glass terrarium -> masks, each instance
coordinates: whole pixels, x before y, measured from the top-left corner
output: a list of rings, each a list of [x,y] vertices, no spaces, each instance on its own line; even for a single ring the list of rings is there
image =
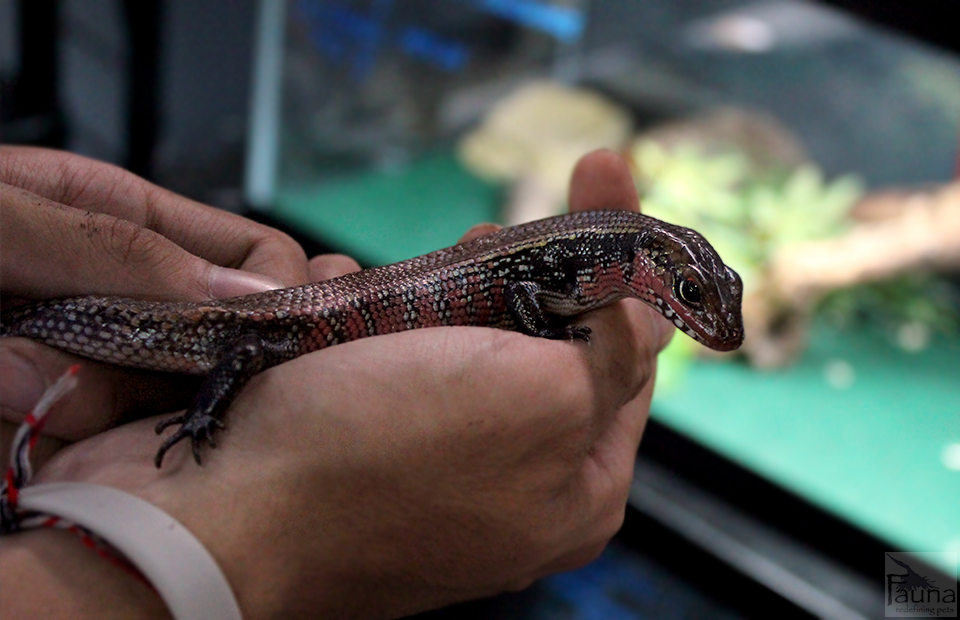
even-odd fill
[[[600,1],[388,0],[263,2],[247,193],[251,203],[369,264],[392,262],[452,244],[469,226],[480,221],[514,222],[563,211],[567,176],[577,157],[597,147],[616,148],[631,160],[646,212],[700,230],[745,280],[747,343],[737,355],[708,356],[687,339],[677,337],[662,358],[653,415],[660,422],[903,550],[960,551],[960,205],[956,150],[960,139],[960,58],[811,2],[707,0]]]

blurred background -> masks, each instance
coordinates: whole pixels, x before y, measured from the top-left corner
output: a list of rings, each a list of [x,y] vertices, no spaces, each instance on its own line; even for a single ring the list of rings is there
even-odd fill
[[[369,266],[397,261],[452,244],[472,223],[516,223],[564,212],[568,177],[577,158],[596,148],[613,148],[629,158],[646,213],[700,230],[744,278],[747,337],[743,351],[719,356],[677,337],[662,357],[652,421],[643,442],[625,527],[603,557],[584,569],[549,578],[522,592],[427,614],[430,618],[593,618],[884,617],[884,551],[909,551],[922,572],[956,574],[960,530],[960,44],[949,2],[719,0],[0,0],[0,140],[51,146],[115,162],[170,189],[284,229],[313,252],[342,250]]]

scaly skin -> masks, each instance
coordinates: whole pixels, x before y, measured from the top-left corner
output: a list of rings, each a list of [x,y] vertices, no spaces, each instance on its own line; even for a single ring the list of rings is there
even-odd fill
[[[87,358],[118,365],[208,376],[188,414],[163,421],[157,431],[173,423],[182,427],[163,444],[156,458],[158,467],[166,450],[184,437],[192,437],[196,462],[203,439],[211,440],[214,427],[221,427],[226,408],[247,380],[262,369],[329,346],[361,338],[418,328],[447,325],[495,327],[547,338],[589,339],[588,328],[568,325],[570,318],[628,297],[644,300],[691,337],[718,351],[734,350],[742,343],[741,280],[697,232],[633,212],[595,211],[560,216],[509,228],[464,243],[392,265],[370,269],[315,284],[202,303],[164,303],[112,297],[82,297],[43,302],[4,313],[0,335],[27,337]]]

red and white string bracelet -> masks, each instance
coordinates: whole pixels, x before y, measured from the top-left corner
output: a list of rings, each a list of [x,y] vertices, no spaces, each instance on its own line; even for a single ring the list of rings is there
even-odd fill
[[[242,616],[229,584],[213,558],[198,540],[179,522],[152,504],[118,489],[101,485],[69,482],[28,485],[33,474],[29,456],[42,430],[50,407],[77,385],[77,364],[49,387],[18,430],[13,442],[10,465],[0,487],[0,534],[8,534],[39,527],[55,527],[77,533],[86,546],[150,586],[159,594],[177,620],[201,618],[216,620],[239,620]]]

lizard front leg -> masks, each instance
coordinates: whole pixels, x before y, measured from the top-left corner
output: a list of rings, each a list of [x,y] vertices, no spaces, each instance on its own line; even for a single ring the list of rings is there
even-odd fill
[[[232,401],[249,380],[264,367],[264,345],[258,334],[250,333],[235,341],[226,351],[204,380],[192,405],[184,414],[161,421],[156,427],[157,435],[171,425],[179,424],[180,428],[163,442],[155,457],[155,466],[160,468],[165,453],[178,442],[187,437],[191,439],[193,455],[197,465],[201,464],[200,448],[205,440],[214,449],[216,445],[213,435],[217,428],[224,429],[225,425],[222,419]]]
[[[504,295],[507,307],[515,320],[518,330],[528,335],[551,339],[578,339],[589,342],[591,331],[589,327],[578,325],[567,325],[560,328],[553,327],[544,312],[538,297],[542,290],[539,284],[529,281],[518,281],[505,284]]]

